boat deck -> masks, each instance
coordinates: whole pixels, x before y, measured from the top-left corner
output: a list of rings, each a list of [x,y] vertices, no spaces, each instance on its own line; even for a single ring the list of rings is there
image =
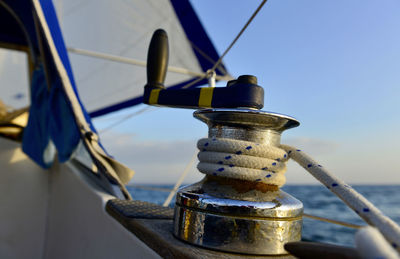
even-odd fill
[[[155,204],[139,201],[128,201],[115,199],[108,202],[106,208],[107,212],[156,252],[163,258],[270,258],[289,259],[294,257],[290,255],[276,256],[255,256],[231,253],[215,251],[191,245],[183,242],[175,238],[172,233],[173,227],[173,208],[165,208]]]

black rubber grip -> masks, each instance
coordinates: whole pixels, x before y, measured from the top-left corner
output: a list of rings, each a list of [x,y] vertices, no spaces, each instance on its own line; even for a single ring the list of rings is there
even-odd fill
[[[160,89],[164,88],[164,84],[167,70],[169,55],[168,37],[166,32],[161,29],[157,29],[154,33],[151,40],[148,52],[147,61],[147,81],[146,88],[155,89]]]

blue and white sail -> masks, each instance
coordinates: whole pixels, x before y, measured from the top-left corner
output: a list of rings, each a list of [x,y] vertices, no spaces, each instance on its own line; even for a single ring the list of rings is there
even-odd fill
[[[43,167],[51,167],[56,153],[60,162],[68,161],[80,142],[84,145],[95,166],[108,180],[121,186],[129,181],[134,173],[110,157],[101,145],[88,112],[94,117],[138,104],[142,102],[143,88],[146,82],[146,74],[145,67],[137,67],[95,58],[72,55],[71,64],[67,50],[67,46],[113,55],[134,58],[138,60],[146,60],[148,44],[154,30],[161,27],[169,33],[170,43],[170,65],[193,72],[188,74],[168,73],[166,84],[168,88],[180,88],[197,79],[199,75],[205,74],[219,58],[217,53],[189,2],[185,0],[141,1],[100,1],[56,0],[57,13],[51,1],[43,0],[2,0],[0,4],[0,22],[11,26],[2,26],[0,33],[0,46],[19,51],[25,51],[26,56],[14,53],[8,54],[0,51],[0,60],[7,64],[9,59],[16,61],[12,70],[8,70],[4,64],[0,66],[0,74],[25,66],[25,73],[30,73],[20,82],[30,81],[30,87],[24,88],[5,82],[0,94],[4,103],[17,107],[30,106],[28,124],[23,133],[23,150],[36,162]],[[221,76],[228,76],[225,67],[221,64],[215,72]],[[207,83],[205,79],[191,86],[192,87]],[[65,31],[66,45],[60,29]]]
[[[152,34],[156,29],[161,28],[168,32],[170,51],[169,66],[181,68],[200,74],[204,73],[214,65],[219,56],[190,4],[187,0],[170,0],[130,1],[117,0],[113,1],[102,0],[94,1],[68,0],[55,0],[55,4],[67,46],[71,49],[80,49],[138,60],[146,61],[148,47]],[[142,102],[143,87],[146,83],[146,67],[135,66],[74,54],[70,54],[71,61],[80,95],[85,106],[93,117],[138,104]],[[181,87],[194,79],[193,75],[187,75],[171,72],[167,72],[166,87]],[[216,71],[218,75],[227,75],[226,70],[222,64]],[[192,86],[194,87],[206,83],[206,79]]]
[[[31,83],[30,88],[26,84],[26,91],[30,91],[30,104],[28,124],[24,131],[23,140],[23,150],[34,160],[43,167],[48,167],[52,165],[55,148],[57,152],[59,161],[63,162],[68,160],[82,137],[79,128],[82,124],[87,129],[94,130],[89,117],[80,102],[77,94],[74,80],[68,57],[52,3],[48,1],[1,1],[2,13],[1,19],[3,24],[10,24],[10,27],[2,26],[0,40],[3,46],[28,51],[31,69]],[[13,88],[13,83],[11,82],[2,89]],[[7,99],[3,100],[7,105]]]
[[[1,23],[10,24],[10,27],[3,27],[0,31],[0,41],[2,46],[18,50],[24,50],[28,52],[31,79],[30,90],[30,103],[28,123],[23,132],[22,149],[28,155],[37,163],[46,169],[52,165],[56,153],[60,162],[68,161],[76,150],[79,143],[83,144],[91,159],[100,179],[107,179],[112,183],[118,184],[126,198],[130,197],[124,186],[133,175],[133,171],[120,164],[107,155],[99,142],[96,132],[84,107],[80,101],[66,50],[54,8],[51,1],[39,0],[31,1],[0,1]]]

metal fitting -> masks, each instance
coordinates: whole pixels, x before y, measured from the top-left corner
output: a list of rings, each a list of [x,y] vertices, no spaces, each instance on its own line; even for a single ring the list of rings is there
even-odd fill
[[[301,237],[303,206],[301,202],[281,190],[276,186],[256,185],[252,182],[218,177],[206,176],[202,181],[184,188],[177,192],[174,221],[174,235],[178,238],[192,244],[222,251],[261,255],[275,255],[288,254],[284,249],[284,244],[288,242],[299,241]],[[288,116],[256,110],[242,109],[207,109],[195,111],[194,116],[208,125],[210,138],[226,138],[249,141],[277,146],[280,145],[280,137],[282,132],[287,129],[298,126],[299,122]]]

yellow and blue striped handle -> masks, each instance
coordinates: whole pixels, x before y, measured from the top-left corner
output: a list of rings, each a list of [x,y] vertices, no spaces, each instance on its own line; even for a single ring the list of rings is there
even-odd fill
[[[151,89],[150,95],[148,100],[148,104],[151,105],[159,104],[158,103],[159,94],[162,89],[153,89],[152,91]]]
[[[209,108],[213,107],[210,105],[212,104],[213,94],[214,88],[212,87],[208,87],[206,88],[201,88],[200,90],[200,94],[198,104],[199,107]]]
[[[264,91],[260,86],[254,85],[241,87],[210,87],[186,89],[172,89],[150,88],[145,88],[144,99],[144,103],[151,105],[184,108],[230,108],[245,107],[259,109],[263,108],[264,100]]]

